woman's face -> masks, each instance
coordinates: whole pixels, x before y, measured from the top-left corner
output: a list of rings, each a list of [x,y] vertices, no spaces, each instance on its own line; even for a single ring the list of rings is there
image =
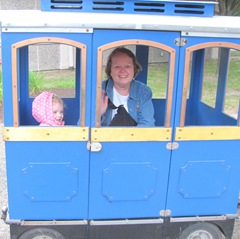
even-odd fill
[[[119,87],[130,87],[131,82],[134,76],[134,68],[133,61],[127,54],[123,53],[118,53],[112,57],[111,74],[113,80],[115,85],[116,85]]]

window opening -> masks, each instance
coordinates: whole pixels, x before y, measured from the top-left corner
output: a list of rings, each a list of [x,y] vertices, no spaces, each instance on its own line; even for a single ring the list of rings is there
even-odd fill
[[[228,79],[228,83],[226,88],[226,92],[224,108],[223,111],[228,115],[229,115],[234,118],[237,119],[240,102],[239,103],[240,97],[240,51],[238,50],[231,49],[230,51],[229,70]]]
[[[65,125],[72,125],[84,127],[86,123],[85,121],[86,97],[86,46],[78,42],[63,38],[48,37],[29,39],[12,45],[12,75],[13,79],[12,83],[13,91],[13,112],[14,126],[25,125],[39,125],[32,115],[32,102],[37,95],[43,92],[48,91],[56,94],[63,99],[64,105],[64,117]]]
[[[169,128],[171,111],[172,101],[173,80],[174,76],[174,70],[173,70],[175,59],[175,52],[173,49],[159,43],[149,41],[150,45],[145,45],[146,41],[143,41],[145,44],[141,45],[141,41],[138,40],[136,45],[136,40],[130,40],[125,42],[129,44],[118,44],[110,43],[108,48],[105,44],[105,47],[99,48],[98,67],[102,69],[101,76],[100,80],[98,76],[98,89],[100,93],[100,81],[106,79],[105,70],[107,59],[111,52],[117,47],[124,47],[130,49],[136,56],[138,60],[142,67],[142,70],[135,79],[144,83],[149,86],[152,90],[153,95],[152,100],[153,101],[155,116],[154,114],[156,126],[165,126]],[[98,118],[96,121],[96,127],[100,126]],[[97,108],[100,107],[98,100],[97,101]],[[100,111],[97,109],[97,115],[100,115]]]
[[[202,90],[201,101],[213,108],[215,107],[216,101],[216,97],[218,78],[219,73],[218,68],[219,62],[218,58],[219,52],[219,48],[211,48],[206,50],[204,67],[203,78],[203,83]]]
[[[148,74],[148,84],[152,90],[154,99],[166,99],[167,91],[167,86],[169,71],[169,53],[161,49],[153,47],[149,47],[149,62],[148,69],[149,67]]]
[[[234,126],[238,125],[239,119],[238,120],[239,110],[240,88],[239,66],[240,68],[240,51],[227,47],[208,47],[204,48],[199,48],[193,51],[191,51],[187,57],[189,69],[185,66],[186,73],[185,71],[185,84],[187,87],[187,92],[182,91],[186,98],[186,107],[185,126],[194,125],[198,125],[202,126],[206,125],[221,126],[225,125]]]

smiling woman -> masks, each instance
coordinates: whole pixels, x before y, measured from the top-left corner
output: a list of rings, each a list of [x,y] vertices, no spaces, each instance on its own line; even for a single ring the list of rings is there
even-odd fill
[[[141,70],[141,66],[138,62],[136,57],[129,49],[122,47],[118,47],[109,55],[107,64],[105,70],[105,72],[108,78],[102,85],[103,92],[102,97],[102,110],[101,108],[102,122],[102,126],[141,126],[150,127],[154,126],[154,111],[152,101],[152,91],[148,86],[134,79]],[[112,124],[112,119],[119,123]],[[117,116],[122,120],[115,120]],[[120,122],[125,122],[125,124],[120,124]]]

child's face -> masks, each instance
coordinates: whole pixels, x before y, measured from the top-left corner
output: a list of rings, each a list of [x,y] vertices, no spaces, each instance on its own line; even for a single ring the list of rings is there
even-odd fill
[[[53,103],[53,113],[54,119],[60,122],[62,122],[63,118],[64,114],[63,116],[63,105],[60,103]]]

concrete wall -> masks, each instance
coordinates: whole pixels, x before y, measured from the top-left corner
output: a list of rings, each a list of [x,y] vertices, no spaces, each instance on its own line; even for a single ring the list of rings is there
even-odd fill
[[[0,0],[0,10],[35,10],[40,9],[40,6],[41,0]],[[1,63],[1,41],[0,39],[0,65]],[[1,38],[1,34],[0,36]]]
[[[44,70],[63,69],[67,69],[72,66],[72,60],[69,59],[69,53],[72,51],[68,49],[65,49],[69,47],[59,45],[46,47],[46,45],[43,46],[39,45],[40,46],[35,45],[30,47],[29,61],[30,70]],[[41,10],[41,0],[0,0],[0,9],[3,10]],[[1,46],[0,48],[0,63],[1,61]],[[52,55],[49,54],[51,51]]]
[[[0,0],[0,9],[3,10],[17,10],[36,9],[40,9],[40,6],[41,0]]]

